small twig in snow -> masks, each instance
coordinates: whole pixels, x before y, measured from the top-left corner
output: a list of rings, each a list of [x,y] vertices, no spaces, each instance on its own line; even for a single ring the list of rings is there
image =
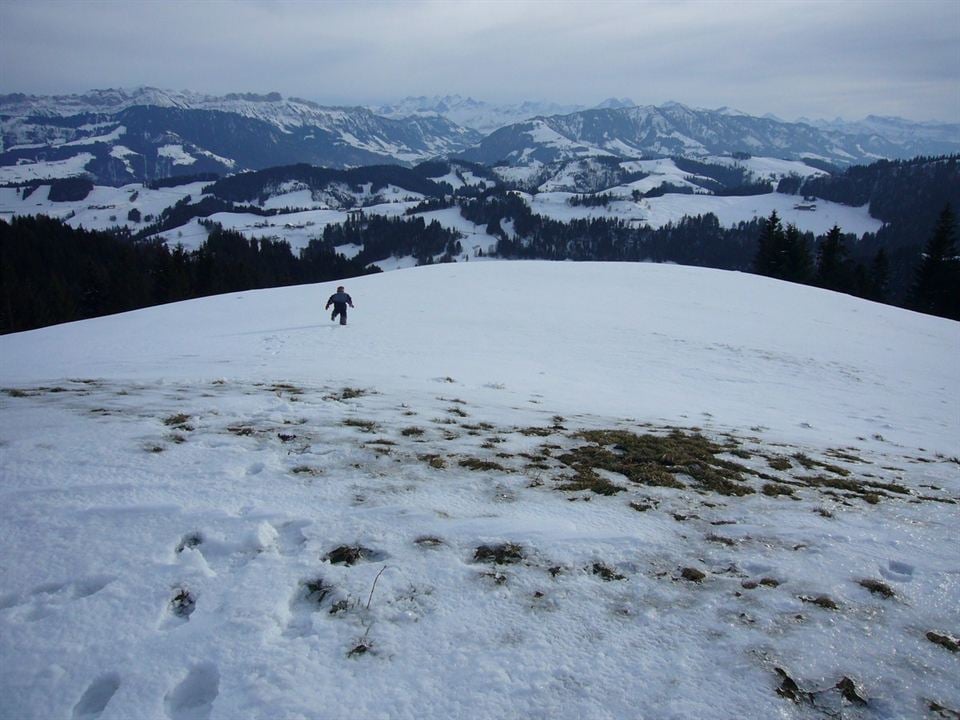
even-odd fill
[[[377,582],[382,574],[387,568],[386,564],[379,572],[376,577],[373,583],[366,607],[367,610],[369,610]]]

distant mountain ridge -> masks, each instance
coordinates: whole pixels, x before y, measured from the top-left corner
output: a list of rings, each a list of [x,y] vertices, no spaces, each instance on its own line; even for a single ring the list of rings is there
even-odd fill
[[[221,96],[144,87],[131,90],[109,89],[64,96],[0,95],[0,184],[20,184],[44,179],[88,175],[100,184],[119,185],[201,173],[225,174],[302,163],[337,169],[386,164],[412,165],[429,160],[448,158],[528,169],[587,158],[635,159],[661,157],[759,156],[844,166],[875,161],[960,153],[960,124],[926,123],[872,116],[858,122],[834,121],[785,122],[772,116],[757,117],[726,107],[713,110],[694,108],[678,103],[638,106],[628,98],[608,98],[593,109],[537,102],[497,105],[457,95],[412,98],[376,108],[326,106],[276,93],[233,93]]]
[[[676,102],[662,105],[587,110],[565,115],[539,117],[502,128],[489,135],[476,147],[462,154],[465,159],[488,164],[499,163],[518,166],[540,163],[545,164],[585,157],[606,156],[629,158],[664,156],[702,157],[740,153],[788,159],[811,159],[846,165],[886,158],[908,158],[926,154],[935,155],[960,152],[960,125],[936,125],[924,132],[912,133],[909,121],[821,127],[803,123],[788,123],[771,118],[759,118],[725,108],[717,110],[694,109]]]
[[[486,135],[502,127],[544,115],[562,115],[585,110],[587,106],[536,101],[527,101],[511,104],[501,104],[482,101],[455,95],[407,97],[395,103],[370,107],[374,112],[385,117],[396,118],[408,117],[414,115],[431,115],[445,117],[459,125]]]
[[[32,163],[64,163],[64,174],[91,173],[99,182],[116,185],[196,172],[232,172],[300,162],[337,168],[386,163],[410,164],[467,149],[482,137],[441,117],[383,118],[364,108],[325,107],[308,101],[278,95],[234,94],[219,97],[144,88],[133,90],[100,90],[80,95],[45,97],[17,94],[0,96],[0,166],[19,166],[26,180]]]

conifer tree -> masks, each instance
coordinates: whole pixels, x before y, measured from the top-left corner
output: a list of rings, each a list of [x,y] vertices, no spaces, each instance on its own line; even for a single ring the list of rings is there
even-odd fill
[[[805,283],[809,280],[812,273],[812,261],[810,251],[806,240],[796,226],[791,224],[787,228],[783,236],[783,265],[781,273],[778,277],[792,282]]]
[[[956,218],[948,203],[940,214],[935,228],[918,265],[910,297],[910,306],[919,311],[960,320],[960,262],[955,245]]]
[[[871,266],[870,281],[870,293],[867,298],[879,302],[886,302],[890,276],[889,263],[885,249],[882,247],[878,249]]]
[[[847,266],[847,252],[840,227],[835,224],[823,239],[818,249],[815,284],[826,289],[845,292],[849,290],[849,274]]]
[[[780,277],[783,267],[782,251],[784,243],[784,233],[780,219],[775,210],[764,223],[758,241],[758,248],[754,263],[754,269],[756,273],[773,277]]]

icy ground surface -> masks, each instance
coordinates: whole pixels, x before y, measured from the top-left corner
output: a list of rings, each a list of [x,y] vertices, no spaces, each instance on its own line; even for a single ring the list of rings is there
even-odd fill
[[[734,273],[648,265],[497,263],[424,268],[348,281],[355,303],[347,328],[331,325],[321,306],[333,288],[327,285],[232,294],[0,338],[0,695],[6,717],[188,720],[248,718],[945,718],[960,708],[955,643],[960,630],[960,553],[956,539],[960,489],[958,324],[817,290]],[[628,450],[583,431],[617,431],[667,438],[711,439],[734,495],[668,469],[680,458],[668,449],[640,479],[597,469],[612,495],[575,487],[584,470],[572,457],[622,458]]]

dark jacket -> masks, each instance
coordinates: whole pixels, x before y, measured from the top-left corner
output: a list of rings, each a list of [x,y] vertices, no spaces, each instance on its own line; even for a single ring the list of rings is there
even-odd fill
[[[349,294],[342,292],[337,292],[330,296],[325,306],[328,307],[332,304],[336,306],[339,305],[348,305],[353,308],[352,300]]]

